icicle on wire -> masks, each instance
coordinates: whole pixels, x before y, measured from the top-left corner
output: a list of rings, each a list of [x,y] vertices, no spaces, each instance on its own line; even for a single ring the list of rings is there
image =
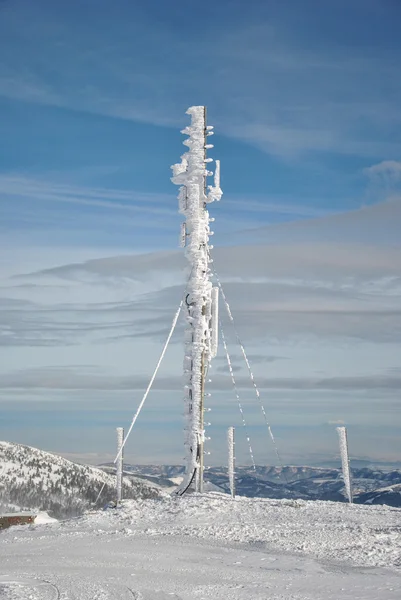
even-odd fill
[[[256,466],[253,452],[246,422],[245,417],[238,390],[233,370],[230,356],[228,350],[223,328],[221,322],[219,322],[220,331],[223,345],[231,378],[234,391],[238,404],[239,409],[246,438],[248,445],[249,451],[251,458],[253,469],[256,470]]]
[[[182,299],[176,312],[173,320],[171,328],[162,351],[158,362],[143,397],[133,418],[131,424],[125,437],[122,443],[121,447],[114,460],[115,464],[123,450],[129,436],[135,423],[146,400],[153,383],[156,377],[158,371],[167,349],[169,343],[176,326],[183,304],[184,300]]]
[[[228,316],[233,327],[236,338],[239,345],[248,370],[251,381],[254,388],[257,399],[259,401],[261,409],[275,452],[285,478],[287,481],[284,471],[284,465],[280,454],[263,404],[261,398],[259,390],[256,384],[254,376],[245,350],[236,328],[233,316],[223,289],[223,287],[216,271],[213,268],[213,272],[215,277],[223,299],[227,312]]]

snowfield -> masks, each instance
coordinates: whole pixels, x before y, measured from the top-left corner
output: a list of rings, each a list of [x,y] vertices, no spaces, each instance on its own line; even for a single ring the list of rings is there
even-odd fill
[[[398,600],[401,596],[401,510],[385,506],[348,505],[340,503],[238,498],[233,500],[226,494],[210,493],[183,497],[125,501],[121,509],[93,512],[80,518],[54,523],[10,528],[0,534],[0,599],[122,600],[135,598],[139,600],[195,599],[270,600]]]

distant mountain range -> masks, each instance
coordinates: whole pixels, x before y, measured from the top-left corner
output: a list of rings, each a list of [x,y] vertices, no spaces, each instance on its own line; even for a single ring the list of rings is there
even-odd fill
[[[340,469],[299,466],[274,467],[268,466],[257,466],[255,470],[251,467],[236,467],[236,489],[238,495],[250,497],[306,499],[304,500],[323,500],[347,502],[342,474]],[[401,508],[401,470],[391,470],[387,471],[363,467],[352,469],[354,502],[364,504],[385,504]],[[125,471],[127,475],[142,476],[165,487],[177,485],[178,478],[182,477],[184,470],[182,466],[171,465],[159,466],[143,466],[125,465]],[[224,492],[229,492],[229,487],[227,469],[223,467],[211,467],[205,473],[205,479],[208,484]],[[107,470],[111,466],[101,465]]]
[[[95,467],[76,464],[59,456],[30,447],[6,442],[0,442],[0,513],[24,510],[45,510],[58,519],[79,515],[91,508],[99,508],[115,498],[116,477]],[[125,477],[123,494],[127,498],[155,498],[161,495],[161,488],[154,483],[139,477]],[[95,502],[103,484],[104,487],[96,504]]]
[[[115,465],[105,464],[98,467],[76,464],[59,456],[30,447],[6,442],[0,442],[0,513],[28,510],[35,511],[44,510],[59,519],[77,516],[92,508],[101,508],[108,502],[115,499]],[[236,467],[236,494],[243,496],[282,499],[328,500],[346,502],[343,480],[340,469],[302,466],[289,466],[282,468],[267,466],[257,466],[255,470],[251,467]],[[124,483],[123,494],[125,498],[157,498],[174,490],[184,474],[184,466],[170,465],[159,466],[126,464],[124,468]],[[383,470],[368,468],[354,468],[353,473],[354,502],[365,504],[385,504],[401,508],[401,470]],[[205,471],[205,489],[229,493],[229,488],[227,469],[223,467],[212,467]],[[101,488],[100,497],[96,503]]]

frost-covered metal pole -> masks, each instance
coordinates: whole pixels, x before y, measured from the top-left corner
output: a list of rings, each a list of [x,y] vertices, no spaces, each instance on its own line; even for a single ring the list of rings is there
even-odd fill
[[[235,431],[234,427],[229,427],[227,435],[228,447],[228,473],[230,492],[232,497],[235,498]]]
[[[122,492],[123,470],[123,451],[124,429],[120,427],[116,428],[117,436],[117,451],[118,459],[116,465],[116,479],[117,505],[121,503],[122,499]]]
[[[220,187],[220,163],[216,161],[213,186],[207,186],[207,177],[212,174],[206,167],[213,160],[207,157],[207,150],[213,146],[207,143],[207,137],[213,134],[212,127],[206,125],[206,108],[202,106],[193,106],[186,111],[191,117],[191,124],[181,132],[189,136],[184,142],[188,150],[181,158],[181,162],[173,166],[173,183],[180,185],[179,196],[179,211],[186,219],[181,228],[181,245],[186,247],[186,255],[189,265],[189,277],[185,300],[187,311],[187,326],[185,336],[186,345],[184,362],[186,433],[185,439],[186,457],[186,476],[177,493],[184,493],[194,480],[196,491],[203,491],[204,430],[204,383],[209,364],[217,349],[217,336],[212,327],[217,325],[217,292],[212,291],[209,248],[210,222],[209,214],[206,208],[207,204],[221,198],[222,194]]]
[[[352,503],[353,501],[352,483],[350,465],[349,455],[348,450],[348,445],[347,432],[346,427],[342,426],[343,427],[337,427],[337,431],[339,438],[340,453],[341,455],[342,469],[346,492],[349,502]]]

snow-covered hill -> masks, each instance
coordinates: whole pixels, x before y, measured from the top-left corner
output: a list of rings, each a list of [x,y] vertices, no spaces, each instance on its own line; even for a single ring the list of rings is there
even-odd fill
[[[387,505],[397,507],[401,507],[401,484],[397,484],[364,493],[357,496],[357,501],[361,503],[368,504],[376,504]]]
[[[73,463],[59,456],[30,447],[6,442],[0,442],[0,513],[16,510],[46,510],[57,518],[79,515],[92,506],[104,484],[104,488],[98,502],[98,506],[102,506],[108,501],[115,499],[115,477],[97,468]],[[157,485],[136,477],[131,477],[124,481],[124,497],[129,498],[154,498],[160,496],[160,489]]]
[[[124,501],[122,509],[92,512],[81,518],[48,525],[14,528],[0,534],[0,597],[10,600],[31,598],[77,600],[212,600],[398,600],[401,596],[401,510],[388,507],[347,505],[341,503],[238,498],[234,500],[224,494],[209,493],[178,498],[166,497],[156,500]]]

